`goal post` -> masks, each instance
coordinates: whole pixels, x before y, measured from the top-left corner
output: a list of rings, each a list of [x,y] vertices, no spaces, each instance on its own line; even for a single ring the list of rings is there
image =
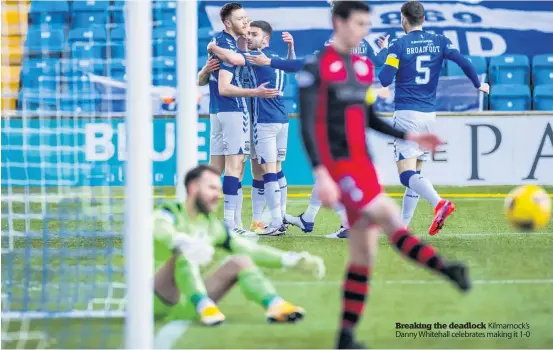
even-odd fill
[[[177,5],[177,74],[177,101],[178,105],[177,116],[177,188],[177,198],[180,202],[185,199],[186,193],[184,186],[184,174],[198,163],[198,120],[197,105],[198,89],[196,81],[198,58],[198,42],[197,38],[198,16],[197,0],[178,0]]]
[[[152,9],[150,0],[135,0],[127,2],[127,76],[126,121],[128,157],[126,167],[125,202],[125,227],[124,244],[125,270],[127,289],[127,305],[125,319],[125,348],[130,349],[151,349],[153,345],[153,269],[154,265],[152,227],[153,200],[152,169],[153,136],[152,82]]]

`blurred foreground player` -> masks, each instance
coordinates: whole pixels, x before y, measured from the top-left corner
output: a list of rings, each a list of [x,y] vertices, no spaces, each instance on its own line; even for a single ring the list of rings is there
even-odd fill
[[[369,6],[359,1],[345,1],[336,3],[333,9],[332,19],[335,32],[335,39],[332,45],[322,50],[319,57],[310,59],[297,77],[300,90],[300,114],[302,138],[313,167],[320,198],[326,206],[334,207],[340,199],[346,208],[351,227],[349,241],[350,254],[343,291],[343,306],[342,321],[337,344],[337,348],[363,348],[354,339],[354,331],[364,307],[377,246],[377,235],[380,229],[387,233],[389,239],[402,255],[447,278],[463,292],[470,288],[466,267],[461,264],[452,264],[445,261],[432,246],[424,243],[409,231],[402,221],[399,209],[393,200],[383,193],[367,149],[366,132],[367,127],[396,138],[413,141],[433,150],[442,142],[434,135],[399,131],[377,117],[372,104],[376,98],[370,86],[373,81],[374,68],[370,62],[350,53],[351,48],[357,46],[369,28]]]
[[[388,56],[379,77],[383,86],[390,86],[395,76],[395,111],[393,117],[393,125],[400,130],[422,132],[431,130],[436,116],[435,112],[436,92],[443,61],[449,59],[459,65],[476,88],[484,92],[489,93],[489,85],[481,82],[471,62],[461,54],[446,36],[425,32],[421,29],[425,19],[423,5],[417,1],[408,1],[401,7],[401,22],[406,35],[390,42]],[[405,225],[409,224],[419,200],[419,195],[430,202],[434,209],[434,219],[429,231],[429,235],[435,235],[441,230],[447,217],[455,211],[455,205],[450,201],[441,198],[429,180],[421,174],[422,164],[429,156],[428,152],[409,140],[397,139],[395,143],[395,159],[401,183],[406,187],[403,199],[402,214]]]
[[[202,324],[210,326],[222,323],[226,318],[215,304],[237,283],[245,297],[261,305],[266,311],[267,320],[271,322],[294,322],[303,318],[306,311],[284,300],[278,295],[270,281],[265,277],[257,267],[280,268],[295,268],[322,278],[325,272],[323,260],[306,252],[287,252],[259,245],[245,238],[236,236],[226,228],[222,222],[216,219],[214,214],[220,198],[221,183],[218,171],[210,166],[201,165],[187,172],[185,179],[185,185],[188,195],[185,203],[167,202],[160,205],[154,213],[155,294],[154,307],[155,317],[166,321],[179,320],[199,320]],[[200,267],[211,262],[215,248],[220,248],[231,254],[206,280],[202,278]]]

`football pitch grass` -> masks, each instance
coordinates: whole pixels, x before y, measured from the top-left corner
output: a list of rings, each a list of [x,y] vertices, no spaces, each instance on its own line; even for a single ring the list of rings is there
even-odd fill
[[[413,231],[435,246],[444,257],[465,262],[469,266],[474,285],[470,293],[463,295],[445,281],[414,265],[397,254],[384,237],[380,238],[377,262],[373,268],[372,287],[367,306],[357,332],[359,339],[374,348],[553,348],[553,224],[536,233],[522,233],[513,231],[503,218],[503,196],[510,187],[491,186],[487,187],[442,187],[437,190],[443,194],[450,193],[458,209],[448,220],[445,228],[434,238],[427,235],[433,212],[427,202],[421,200],[412,222]],[[290,325],[267,324],[261,307],[245,299],[237,287],[219,303],[228,320],[216,329],[192,325],[179,329],[180,337],[162,339],[175,348],[333,348],[340,315],[341,285],[347,258],[347,241],[323,237],[339,228],[338,216],[332,211],[323,208],[317,217],[314,233],[306,234],[291,226],[286,236],[261,238],[258,242],[285,250],[306,251],[324,257],[327,270],[325,278],[320,281],[291,270],[264,270],[284,298],[305,308],[308,314],[301,323]],[[25,325],[18,321],[3,322],[2,348],[15,348],[18,344],[4,337],[4,332],[27,334],[38,332],[47,339],[47,346],[54,348],[117,348],[122,346],[123,323],[121,319],[58,319],[30,321],[28,331],[20,332]],[[111,264],[111,282],[123,282],[123,259],[103,257],[106,249],[123,249],[120,238],[108,238],[91,241],[56,242],[65,238],[57,238],[47,247],[65,247],[55,253],[70,252],[81,247],[98,251],[89,258],[61,259],[50,255],[49,263],[67,266],[56,273],[51,273],[48,280],[78,285],[86,280],[83,276],[90,271],[83,268]],[[443,324],[484,324],[487,329],[442,329],[439,338],[424,334],[424,329],[397,329],[396,324],[430,323],[434,333],[436,321]],[[290,187],[287,212],[299,215],[307,206],[311,187]],[[3,253],[2,258],[3,294],[10,264],[23,264],[21,260],[8,261]],[[251,201],[245,197],[243,210],[244,226],[249,227],[251,215]],[[16,247],[30,244],[43,255],[48,253],[35,237],[32,243],[16,240]],[[494,322],[500,324],[519,325],[524,324],[525,328],[503,329],[491,327]],[[155,189],[158,197],[174,195],[172,189]],[[24,341],[19,344],[34,348],[36,340]],[[114,190],[112,196],[120,202],[122,191]],[[400,194],[402,188],[390,187],[387,192]],[[60,296],[53,304],[63,308],[63,300]],[[43,276],[32,275],[40,285]],[[156,330],[160,331],[165,325],[156,322]],[[48,225],[54,231],[58,230],[54,221]],[[11,310],[23,307],[15,302]],[[14,280],[25,276],[11,275]],[[36,292],[35,297],[41,299],[41,292]],[[3,219],[2,230],[7,228]],[[106,274],[98,274],[100,280]]]

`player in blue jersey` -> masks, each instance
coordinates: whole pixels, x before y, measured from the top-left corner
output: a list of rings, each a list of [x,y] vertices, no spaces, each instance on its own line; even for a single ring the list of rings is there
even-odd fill
[[[210,159],[211,165],[220,170],[224,169],[225,175],[223,179],[224,207],[224,216],[226,225],[233,230],[241,220],[239,209],[242,203],[241,188],[241,177],[243,173],[245,156],[250,153],[250,116],[248,108],[248,97],[257,97],[272,98],[278,96],[278,90],[265,88],[266,83],[255,88],[251,83],[245,88],[244,84],[248,79],[249,73],[247,68],[233,65],[227,62],[221,62],[219,70],[211,73],[209,81],[211,102],[210,119],[211,129],[210,152]],[[221,8],[220,17],[226,29],[215,35],[214,40],[218,46],[233,51],[238,51],[236,39],[247,34],[247,17],[242,5],[238,3],[228,3]]]
[[[279,235],[285,232],[283,224],[283,216],[285,211],[287,186],[285,177],[282,171],[282,162],[286,158],[288,127],[288,116],[282,98],[285,81],[284,71],[276,70],[267,66],[255,66],[253,78],[260,82],[268,83],[269,88],[275,88],[279,90],[279,97],[272,99],[256,99],[252,107],[254,148],[258,162],[261,166],[263,171],[263,183],[264,196],[271,213],[271,221],[267,228],[263,228],[260,216],[253,215],[252,229],[263,235]],[[272,29],[269,23],[262,21],[255,21],[250,23],[250,29],[248,33],[248,46],[249,52],[246,57],[252,55],[261,54],[276,58],[280,57],[276,53],[267,48],[272,34]],[[209,49],[225,62],[231,62],[236,65],[249,65],[243,56],[235,53],[230,50],[219,47],[214,43],[209,45]],[[283,33],[283,40],[289,44],[289,57],[294,55],[293,44],[293,37],[288,33]],[[256,210],[256,204],[252,199],[254,212],[262,213],[264,201],[261,202],[260,210]],[[259,186],[254,180],[254,195]]]
[[[402,26],[406,35],[390,42],[387,59],[379,77],[383,86],[390,86],[395,76],[395,109],[393,121],[395,127],[403,131],[425,132],[431,130],[435,117],[436,90],[443,60],[448,59],[458,64],[477,89],[485,93],[489,93],[489,84],[481,83],[473,65],[453,45],[449,39],[444,36],[423,31],[424,13],[423,5],[417,1],[408,1],[401,8]],[[428,152],[411,142],[402,140],[395,140],[395,155],[400,181],[406,188],[403,200],[402,214],[405,224],[409,223],[417,204],[419,195],[430,202],[434,209],[435,216],[429,231],[430,236],[440,232],[446,218],[454,212],[456,206],[451,202],[441,198],[428,179],[421,175],[422,162],[428,158]]]

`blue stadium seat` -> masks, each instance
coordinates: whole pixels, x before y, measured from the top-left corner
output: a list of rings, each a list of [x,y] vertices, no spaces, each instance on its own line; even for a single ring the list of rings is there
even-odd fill
[[[23,88],[39,88],[39,77],[43,76],[47,76],[52,77],[60,76],[62,72],[61,66],[58,59],[27,59],[23,61],[21,71],[21,83]],[[55,87],[51,88],[55,90]]]
[[[208,56],[206,55],[201,55],[203,56],[199,56],[197,62],[197,67],[198,73],[201,70],[207,61],[208,60]]]
[[[202,27],[198,29],[198,39],[202,40],[203,39],[211,40],[214,34],[212,29],[208,27]]]
[[[176,74],[166,73],[163,73],[165,72],[154,75],[153,80],[154,78],[154,85],[157,86],[167,86],[176,87],[177,85]]]
[[[104,75],[105,68],[102,60],[84,59],[69,59],[64,61],[62,66],[63,72],[63,76],[69,78],[82,75],[85,73],[90,73],[98,75]]]
[[[124,59],[125,57],[125,44],[121,42],[112,42],[107,44],[106,51],[106,58],[111,59]]]
[[[297,82],[295,78],[295,74],[286,74],[286,81],[283,93],[283,98],[288,99],[293,99],[297,97],[298,89]]]
[[[299,111],[299,105],[298,101],[293,99],[289,99],[289,100],[283,100],[287,113],[298,113]]]
[[[70,30],[69,35],[69,39],[68,37],[70,43],[75,42],[81,41],[90,42],[105,42],[107,39],[107,34],[106,30],[104,26],[91,26],[88,28],[77,28]]]
[[[78,59],[94,59],[99,60],[104,58],[105,54],[104,54],[106,46],[102,43],[75,42],[71,46],[71,58]]]
[[[172,26],[160,26],[153,29],[152,38],[154,40],[163,40],[170,39],[175,40],[176,38],[176,27]]]
[[[534,110],[547,111],[553,111],[553,84],[545,84],[543,85],[538,85],[534,87],[534,93],[533,100]]]
[[[121,80],[121,81],[125,80],[126,69],[125,62],[122,60],[111,60],[113,61],[108,62],[107,72],[108,76],[114,79]]]
[[[530,88],[528,85],[514,84],[500,84],[491,86],[490,101],[490,109],[494,111],[523,111],[530,110],[531,108]]]
[[[38,88],[24,88],[19,91],[18,102],[18,108],[24,110],[36,112],[42,112],[51,113],[57,111],[58,97],[58,92],[54,90]]]
[[[112,0],[113,5],[112,8],[115,11],[123,11],[125,6],[125,0]]]
[[[539,55],[534,56],[532,63],[532,80],[534,85],[553,84],[553,53],[549,54],[545,54]]]
[[[103,12],[108,9],[110,5],[110,1],[100,0],[97,1],[93,0],[88,0],[84,1],[72,1],[72,12]]]
[[[466,55],[465,57],[470,60],[474,67],[478,75],[487,74],[487,63],[485,57],[479,56],[472,56]],[[446,76],[462,76],[465,74],[460,67],[454,62],[448,60],[446,68]]]
[[[167,73],[171,74],[176,75],[176,60],[172,58],[168,57],[158,57],[153,60],[153,71],[154,75],[156,74],[163,73]]]
[[[125,27],[123,26],[118,26],[114,28],[113,28],[110,33],[110,37],[111,41],[125,41],[126,35]]]
[[[161,40],[159,39],[154,41],[153,46],[153,50],[155,57],[170,57],[175,58],[176,56],[176,44],[175,40]]]
[[[38,52],[42,52],[50,54],[63,52],[65,47],[65,31],[58,29],[50,29],[30,28],[27,34],[26,48],[29,53]]]
[[[530,84],[530,66],[528,57],[524,55],[501,55],[503,56],[492,57],[490,61],[489,72],[490,70],[490,80],[492,84]]]
[[[67,83],[67,92],[72,96],[72,100],[78,99],[82,99],[99,98],[93,84],[90,80],[88,75],[81,73],[77,73],[71,76]]]
[[[111,17],[112,19],[112,23],[119,25],[121,25],[125,23],[125,13],[123,9],[114,8],[112,11]]]
[[[176,1],[154,1],[153,6],[153,13],[154,21],[159,21],[167,23],[170,22],[176,23],[176,5],[177,7]]]
[[[61,112],[84,113],[92,113],[96,112],[100,110],[100,99],[96,97],[97,98],[87,97],[83,97],[76,99],[65,99],[61,101]]]
[[[69,14],[69,9],[68,2],[63,0],[57,0],[55,1],[32,1],[30,5],[29,16],[30,27],[44,25],[63,25],[68,22]]]
[[[72,28],[88,28],[92,25],[99,25],[104,26],[109,20],[109,10],[104,12],[74,12],[72,15]]]

